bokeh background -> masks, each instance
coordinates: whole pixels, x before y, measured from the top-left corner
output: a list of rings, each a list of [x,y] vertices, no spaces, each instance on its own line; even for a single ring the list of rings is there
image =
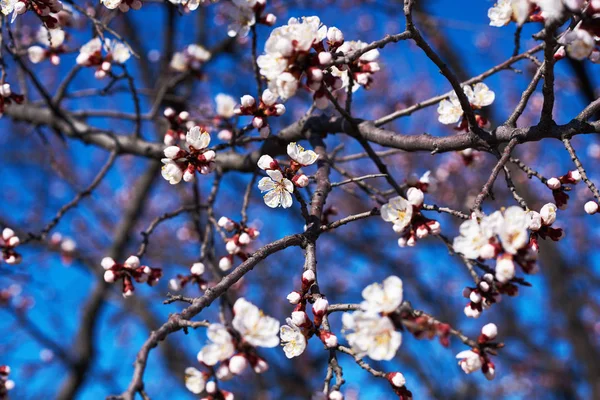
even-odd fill
[[[550,399],[599,398],[592,385],[600,379],[599,312],[598,217],[585,215],[582,205],[592,197],[582,183],[572,191],[568,209],[559,213],[557,224],[567,232],[561,243],[541,243],[539,275],[526,277],[533,287],[522,288],[517,298],[506,298],[476,321],[463,315],[462,288],[471,283],[468,271],[443,243],[430,237],[413,248],[398,248],[392,227],[377,217],[350,224],[318,240],[319,284],[332,303],[359,302],[363,287],[393,274],[403,278],[406,298],[415,306],[475,337],[484,323],[495,322],[505,347],[495,359],[498,377],[489,383],[481,373],[465,376],[456,363],[455,354],[467,348],[455,338],[447,349],[436,340],[417,340],[407,333],[393,362],[368,362],[385,371],[402,371],[416,399]],[[73,399],[98,399],[124,391],[130,381],[136,353],[151,330],[159,327],[181,304],[163,305],[170,279],[198,260],[199,245],[193,219],[186,213],[163,224],[152,234],[144,264],[162,268],[166,277],[154,288],[137,284],[135,297],[123,300],[119,285],[103,285],[100,259],[114,250],[124,258],[136,251],[142,239],[141,233],[154,218],[194,200],[192,183],[173,187],[162,179],[155,163],[144,158],[122,155],[93,194],[65,215],[53,231],[75,241],[78,249],[69,257],[49,242],[32,242],[20,248],[24,261],[15,267],[0,263],[0,289],[11,293],[10,300],[0,304],[0,364],[10,364],[16,387],[10,394],[12,399],[58,399],[68,385],[76,384]],[[126,63],[140,93],[142,111],[148,110],[172,52],[194,42],[209,48],[228,45],[204,67],[202,77],[186,80],[168,95],[164,105],[187,110],[197,119],[212,119],[218,92],[238,97],[256,91],[252,70],[250,38],[227,41],[227,26],[232,4],[222,0],[185,15],[169,3],[147,0],[141,10],[118,15],[109,22],[142,56]],[[6,117],[0,121],[0,227],[9,226],[21,233],[38,233],[77,192],[89,184],[108,156],[107,151],[70,139],[63,143],[50,129],[15,122]],[[418,1],[415,23],[462,81],[509,59],[514,49],[514,25],[498,28],[488,26],[487,10],[493,1]],[[354,117],[373,119],[450,90],[450,86],[414,44],[400,41],[381,50],[381,68],[370,91],[361,89],[355,94]],[[347,40],[373,41],[404,30],[402,4],[397,1],[268,1],[266,10],[278,16],[277,27],[292,17],[318,15],[325,25],[341,28]],[[490,173],[495,158],[481,153],[466,167],[460,154],[398,153],[385,159],[394,177],[400,181],[430,171],[437,181],[425,201],[466,211]],[[322,389],[328,354],[314,338],[303,356],[289,361],[280,348],[259,350],[272,367],[261,377],[249,372],[223,385],[240,399],[304,399]],[[293,247],[264,260],[233,289],[282,321],[293,310],[284,297],[298,286],[303,263],[301,250]],[[152,352],[145,377],[146,390],[153,399],[194,399],[183,385],[183,372],[186,366],[199,366],[195,356],[207,339],[204,328],[189,333],[177,332]],[[596,96],[597,66],[562,59],[557,65],[557,97],[555,121],[566,123]],[[133,112],[133,103],[125,82],[117,83],[106,95],[98,94],[108,81],[97,81],[91,69],[81,71],[70,86],[64,107],[84,114],[91,109]],[[507,118],[535,70],[532,61],[524,60],[484,81],[496,94],[496,101],[484,111],[494,126]],[[249,223],[262,231],[255,248],[289,234],[301,232],[304,225],[297,202],[291,210],[268,209],[254,188],[249,209]],[[93,36],[89,21],[81,15],[74,27],[67,28],[70,53],[62,56],[60,67],[46,63],[30,67],[51,94],[74,65],[78,47]],[[519,146],[515,154],[547,177],[564,175],[573,166],[560,141],[546,141]],[[393,399],[387,383],[361,370],[349,356],[338,356],[347,382],[342,389],[348,399]],[[252,174],[228,172],[218,193],[216,213],[239,221],[242,194]],[[453,129],[438,123],[435,107],[430,107],[388,125],[402,134],[453,135]],[[376,205],[356,187],[349,193],[337,188],[326,202],[337,210],[339,217],[368,210]],[[551,190],[512,167],[516,186],[533,210],[552,200]],[[591,179],[597,182],[600,147],[595,136],[583,135],[573,140]],[[310,105],[310,94],[303,92],[286,103],[287,113],[273,123],[274,132],[303,115]],[[133,131],[133,121],[87,116],[87,123],[125,135]],[[37,20],[26,14],[13,24],[19,40],[27,44],[40,25]],[[515,203],[500,178],[492,199],[485,202],[487,212]],[[161,142],[167,124],[161,119],[142,123],[144,139]],[[518,125],[537,124],[541,107],[541,94],[538,90]],[[362,151],[351,138],[333,135],[327,139],[329,150],[344,143],[340,156]],[[339,165],[355,176],[378,171],[366,159]],[[457,236],[458,221],[446,215],[428,214],[439,218],[445,236]],[[535,45],[530,35],[541,28],[533,23],[522,31],[522,51]],[[214,176],[201,176],[197,184],[201,200],[207,198]],[[16,64],[7,59],[8,75],[15,91],[19,88]],[[257,26],[259,52],[272,28]],[[101,4],[77,3],[95,8],[100,19],[112,15]],[[39,102],[41,97],[28,79],[28,102]],[[219,307],[212,307],[198,317],[215,321]],[[224,243],[215,241],[214,257],[225,255]],[[332,330],[340,334],[340,315],[332,317]],[[187,289],[185,295],[200,295],[196,288]],[[383,179],[373,185],[388,190]],[[331,181],[343,179],[336,171]]]

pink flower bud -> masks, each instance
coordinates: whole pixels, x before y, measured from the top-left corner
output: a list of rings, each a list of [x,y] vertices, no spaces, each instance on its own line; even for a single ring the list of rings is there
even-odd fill
[[[217,135],[218,139],[224,141],[229,141],[233,138],[233,134],[230,130],[226,129],[222,129],[224,130],[219,131]]]
[[[290,303],[291,304],[295,305],[299,303],[301,301],[302,297],[302,296],[299,292],[295,291],[291,291],[287,296],[287,299]]]
[[[388,373],[386,377],[387,379],[393,387],[400,388],[406,385],[406,380],[402,373],[398,372],[390,372],[392,373]]]
[[[329,393],[328,399],[331,400],[343,400],[344,398],[343,394],[339,391],[338,390],[334,390]]]
[[[271,13],[270,13],[266,15],[264,19],[264,23],[268,26],[273,26],[276,22],[277,19],[275,15]]]
[[[303,272],[302,276],[302,280],[303,286],[306,285],[309,287],[315,282],[316,278],[315,273],[311,270],[307,270]]]
[[[319,337],[320,339],[327,348],[334,348],[338,346],[338,340],[337,336],[329,331],[328,331],[323,330],[319,331]]]
[[[174,116],[175,116],[175,110],[169,107],[164,110],[163,114],[166,118],[170,118]]]
[[[416,244],[416,240],[414,236],[411,236],[407,239],[406,244],[406,245],[410,247],[414,247]]]
[[[104,257],[101,262],[101,266],[106,270],[110,269],[117,264],[115,262],[111,257]]]
[[[110,71],[111,69],[111,63],[107,61],[104,61],[101,65],[101,69],[106,72]]]
[[[587,214],[591,215],[595,214],[598,210],[599,206],[597,202],[593,201],[589,201],[585,203],[584,208],[584,209]]]
[[[206,150],[202,155],[204,156],[205,162],[210,162],[214,160],[216,156],[216,153],[212,150]]]
[[[215,394],[217,391],[217,386],[215,382],[214,381],[210,381],[206,383],[205,389],[207,393],[211,394]]]
[[[327,299],[323,297],[319,297],[315,302],[312,307],[313,313],[320,316],[324,315],[328,309],[329,303]]]
[[[474,318],[476,319],[480,317],[481,313],[481,311],[474,309],[469,305],[467,305],[464,309],[464,314],[468,317]]]
[[[227,364],[221,363],[217,369],[215,373],[217,379],[225,381],[233,378],[233,375],[230,370]]]
[[[573,182],[577,183],[581,181],[581,175],[579,171],[577,170],[573,170],[568,173],[568,175]]]
[[[276,104],[275,107],[275,112],[277,116],[280,116],[284,114],[286,110],[286,107],[282,104]]]
[[[303,311],[293,311],[291,315],[291,319],[294,324],[295,325],[299,327],[305,326],[309,323],[309,319],[307,314]]]
[[[292,178],[292,182],[298,187],[302,188],[308,186],[309,182],[309,180],[307,176],[303,174],[299,175],[297,175]]]
[[[561,186],[561,184],[558,178],[554,177],[553,177],[549,179],[548,179],[546,183],[547,187],[553,190],[556,190],[560,188]]]
[[[104,70],[98,69],[95,73],[95,78],[98,79],[102,79],[106,77],[106,72]]]
[[[190,116],[189,112],[185,111],[183,111],[179,113],[178,118],[182,121],[186,121],[189,117]]]
[[[255,362],[254,363],[253,368],[255,372],[255,373],[260,374],[266,372],[269,368],[269,366],[267,362],[263,359],[259,357],[258,356]]]
[[[427,222],[430,232],[430,234],[435,235],[437,235],[441,233],[441,226],[439,222],[435,220]]]
[[[173,291],[179,291],[181,288],[181,286],[178,280],[174,278],[169,280],[169,289]]]
[[[556,219],[556,215],[557,207],[552,203],[548,203],[544,205],[540,211],[540,215],[544,224],[545,225],[549,226],[553,224],[554,223]]]
[[[416,230],[415,235],[416,233],[417,238],[421,239],[426,237],[429,235],[429,231],[425,225],[420,225]]]
[[[337,28],[335,27],[330,27],[327,32],[327,41],[333,46],[337,46],[341,45],[344,41],[344,37],[343,33]]]
[[[226,249],[229,254],[235,254],[239,252],[240,251],[240,247],[236,244],[234,240],[229,240],[226,244]]]
[[[165,148],[164,152],[165,156],[166,157],[173,160],[177,158],[178,158],[179,153],[183,151],[177,146],[170,146],[166,148]]]
[[[11,247],[15,247],[20,244],[20,240],[19,237],[15,236],[13,236],[9,238],[7,242],[7,245]]]
[[[190,182],[195,180],[195,168],[194,166],[190,164],[186,169],[183,174],[183,180],[186,182]]]
[[[195,262],[190,269],[191,274],[194,275],[202,275],[205,271],[205,266],[204,264],[200,262]]]
[[[490,284],[484,281],[481,281],[479,284],[479,288],[484,292],[488,292],[490,289]]]
[[[313,81],[319,82],[323,80],[323,72],[321,69],[316,67],[313,67],[308,69],[308,78]]]
[[[424,199],[424,195],[422,191],[420,189],[413,187],[412,187],[407,190],[407,200],[413,205],[417,207],[420,207],[423,203]]]
[[[495,377],[495,368],[492,366],[488,366],[487,370],[484,373],[485,377],[489,380],[493,380]]]
[[[265,89],[262,94],[261,99],[264,104],[269,107],[275,104],[277,100],[278,96],[274,93],[268,89]]]
[[[226,257],[222,257],[219,261],[219,268],[223,271],[227,271],[231,269],[232,267],[232,259],[231,261],[230,257],[224,256]]]
[[[239,375],[240,374],[244,371],[248,364],[247,360],[245,356],[241,354],[237,354],[230,358],[229,363],[229,368],[231,372],[235,375]]]
[[[493,340],[497,335],[498,332],[496,324],[490,323],[482,327],[481,333],[486,336],[489,340]]]
[[[218,226],[230,232],[235,228],[235,224],[232,220],[227,217],[223,216],[218,221]]]
[[[244,232],[239,236],[238,240],[239,244],[244,245],[246,245],[250,243],[251,241],[251,239],[249,235],[245,232]]]
[[[113,283],[115,281],[116,275],[112,270],[106,270],[104,274],[104,278],[105,282],[109,283]]]
[[[254,106],[255,104],[255,100],[252,96],[248,95],[245,95],[241,97],[241,106],[245,108],[250,108]]]
[[[259,116],[255,116],[252,121],[252,123],[253,127],[259,129],[263,126],[265,122],[264,118]]]
[[[494,280],[494,278],[492,274],[491,273],[487,273],[483,275],[482,279],[487,282],[491,284]]]
[[[318,54],[318,59],[320,64],[322,65],[326,65],[332,62],[332,57],[331,53],[327,52],[321,52],[319,53]]]
[[[482,297],[478,292],[474,291],[472,291],[469,296],[470,301],[474,303],[478,303],[481,302],[482,298]]]

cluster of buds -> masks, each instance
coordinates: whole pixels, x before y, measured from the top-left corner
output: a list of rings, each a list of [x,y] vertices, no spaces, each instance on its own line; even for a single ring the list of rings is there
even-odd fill
[[[59,21],[51,14],[56,14],[62,11],[64,5],[58,0],[20,0],[16,1],[12,1],[2,5],[2,13],[5,15],[12,13],[11,22],[14,22],[17,16],[23,14],[29,10],[31,10],[36,13],[44,25],[50,29],[57,28]]]
[[[198,126],[193,126],[187,133],[185,139],[185,149],[176,145],[170,146],[165,148],[164,153],[166,158],[162,159],[164,165],[162,169],[162,176],[171,184],[176,184],[182,180],[189,182],[194,180],[196,171],[204,175],[211,173],[216,167],[215,159],[216,155],[215,151],[207,149],[211,139],[210,134]]]
[[[52,234],[49,243],[52,249],[59,251],[61,256],[62,261],[66,264],[73,262],[73,256],[77,247],[76,242],[72,239],[67,237],[63,237],[60,233],[56,232]]]
[[[462,295],[469,300],[468,304],[464,307],[464,314],[468,317],[477,319],[484,310],[490,308],[492,304],[500,302],[502,295],[515,296],[518,294],[518,287],[514,284],[508,281],[503,283],[494,280],[494,275],[490,273],[486,273],[480,278],[476,287],[464,287]],[[503,267],[500,264],[500,269]]]
[[[412,394],[406,387],[406,380],[403,374],[399,372],[391,372],[386,374],[386,378],[390,384],[396,395],[398,396],[399,400],[412,400]]]
[[[133,280],[139,283],[146,283],[150,286],[155,285],[162,276],[162,270],[158,268],[153,268],[146,266],[140,264],[140,259],[136,256],[132,255],[122,264],[117,263],[110,257],[106,257],[101,261],[101,265],[105,271],[104,274],[104,280],[108,283],[113,283],[121,279],[123,280],[123,287],[122,291],[124,297],[129,297],[133,295],[135,289],[133,284]]]
[[[61,29],[53,29],[49,30],[42,26],[36,35],[36,41],[43,45],[43,47],[38,45],[30,46],[27,50],[28,57],[31,62],[35,64],[39,63],[48,58],[53,65],[58,65],[60,62],[60,54],[64,54],[66,50],[63,44],[66,36],[65,31]]]
[[[201,77],[201,68],[203,64],[211,58],[211,53],[202,46],[194,44],[189,44],[183,51],[174,53],[169,66],[174,70],[180,72],[185,72],[192,71],[197,77]]]
[[[120,64],[124,64],[131,56],[129,48],[124,44],[107,38],[103,40],[97,37],[91,40],[80,48],[80,52],[76,60],[77,65],[89,67],[96,67],[95,77],[98,79],[103,79],[110,73],[113,63]],[[104,48],[106,54],[101,53]]]
[[[293,291],[288,294],[287,299],[291,304],[296,305],[287,322],[295,329],[304,336],[306,340],[315,335],[319,338],[326,348],[335,348],[338,344],[338,337],[330,331],[326,330],[321,327],[325,316],[329,307],[329,301],[323,296],[318,296],[312,304],[312,311],[313,317],[312,322],[306,312],[307,302],[312,298],[309,294],[310,289],[315,282],[316,278],[314,271],[310,270],[305,270],[302,275],[301,284],[301,289],[298,291]]]
[[[286,110],[285,106],[278,102],[278,96],[273,92],[268,89],[263,91],[259,104],[257,106],[255,99],[250,95],[245,95],[241,97],[240,102],[241,104],[239,108],[235,110],[236,114],[247,116],[253,116],[252,122],[252,126],[258,130],[261,137],[266,138],[270,133],[270,127],[267,118],[271,116],[280,116],[284,114]]]
[[[245,226],[244,224],[238,223],[227,217],[223,216],[217,222],[218,226],[228,232],[233,234],[226,242],[226,250],[229,255],[221,258],[219,262],[219,268],[223,271],[229,271],[232,267],[235,255],[244,261],[248,258],[248,249],[250,244],[257,239],[260,234],[259,230]]]
[[[246,37],[251,27],[258,23],[267,26],[273,26],[276,22],[276,16],[271,13],[264,14],[266,6],[266,0],[256,0],[252,1],[244,0],[233,0],[233,3],[236,7],[232,13],[235,17],[235,20],[228,27],[228,36],[233,37],[239,36],[242,37]]]
[[[121,12],[127,12],[131,9],[138,10],[142,7],[142,2],[139,0],[100,0],[102,4],[109,9],[114,9],[118,8]]]
[[[21,104],[24,100],[24,95],[16,94],[12,92],[10,84],[6,83],[0,83],[0,117],[4,112],[5,107],[13,102],[17,104]]]
[[[395,197],[382,207],[381,211],[381,215],[385,222],[393,222],[393,230],[402,236],[397,240],[400,247],[410,246],[409,247],[415,246],[417,240],[425,238],[431,234],[436,235],[441,232],[441,227],[438,221],[425,217],[421,212],[424,200],[424,191],[416,187],[410,187],[406,193],[407,198],[400,196]],[[426,190],[426,185],[421,187]]]
[[[401,318],[403,326],[418,339],[432,339],[436,336],[444,347],[448,347],[450,343],[450,334],[451,328],[449,324],[443,323],[427,315],[421,315],[417,316],[408,310],[406,312],[402,312]]]
[[[287,146],[287,153],[291,160],[289,167],[282,168],[277,161],[270,156],[266,155],[261,156],[257,163],[258,167],[266,172],[268,176],[263,178],[259,181],[258,186],[261,191],[266,193],[263,197],[266,205],[272,208],[280,206],[287,208],[291,207],[293,201],[291,195],[294,191],[294,187],[303,188],[309,184],[309,178],[301,172],[302,167],[311,165],[317,161],[318,156],[313,150],[306,150],[297,143],[293,142]]]
[[[533,250],[537,251],[539,247],[537,242],[537,238],[547,239],[548,238],[554,241],[559,241],[564,235],[564,231],[560,228],[553,228],[552,226],[556,220],[557,216],[557,206],[551,203],[548,203],[542,207],[539,213],[535,211],[528,211],[529,228],[532,232],[530,240],[530,244],[533,246]]]
[[[188,111],[182,111],[178,113],[172,108],[169,107],[165,109],[163,114],[169,123],[169,128],[165,134],[164,139],[164,145],[171,146],[175,144],[179,141],[184,141],[186,137],[186,132],[195,126],[195,123],[189,119],[190,115]]]
[[[171,279],[169,282],[169,288],[174,291],[178,291],[183,289],[186,285],[191,284],[196,284],[202,290],[206,290],[208,286],[208,282],[201,277],[205,271],[205,265],[200,262],[196,262],[191,266],[189,275],[184,275],[178,274],[176,278]]]
[[[17,264],[21,262],[21,255],[15,251],[15,247],[16,247],[20,244],[20,240],[13,230],[9,228],[5,228],[2,232],[0,244],[0,249],[2,253],[2,259],[8,264]]]
[[[9,375],[11,371],[10,367],[7,365],[0,365],[0,399],[5,400],[3,399],[8,399],[8,391],[12,390],[15,385],[14,381],[8,379]]]
[[[554,177],[548,179],[546,182],[547,187],[552,190],[552,193],[557,206],[559,209],[563,210],[567,207],[567,203],[569,199],[567,192],[573,189],[569,186],[564,185],[574,185],[581,181],[581,175],[578,170],[573,170],[562,176],[558,178]]]
[[[467,374],[480,370],[488,380],[493,380],[495,376],[495,366],[485,349],[488,348],[497,349],[503,347],[503,343],[497,343],[493,342],[497,335],[497,327],[494,323],[489,323],[482,328],[478,341],[479,346],[467,351],[463,351],[456,355],[456,358],[459,359],[459,365],[463,371]]]

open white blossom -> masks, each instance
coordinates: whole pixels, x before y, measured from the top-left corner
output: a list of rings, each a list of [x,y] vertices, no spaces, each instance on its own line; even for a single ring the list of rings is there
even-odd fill
[[[505,210],[503,217],[503,222],[499,234],[504,249],[507,253],[516,254],[518,250],[524,247],[528,243],[529,239],[527,228],[528,224],[527,219],[527,214],[524,210],[517,206],[512,206]]]
[[[280,324],[277,320],[269,316],[264,315],[262,311],[257,307],[243,298],[239,298],[234,305],[234,317],[232,323],[235,330],[242,336],[243,340],[252,345],[269,348],[276,347],[280,341],[278,335]]]
[[[42,26],[39,30],[36,35],[36,40],[40,43],[47,47],[56,48],[60,46],[64,43],[65,37],[65,31],[61,29],[52,29],[48,30],[46,27]]]
[[[492,104],[495,98],[495,93],[489,89],[485,83],[480,82],[474,85],[473,87],[466,85],[463,88],[465,94],[472,105],[479,108]]]
[[[362,295],[365,300],[361,304],[361,308],[366,311],[386,314],[394,312],[400,305],[403,299],[403,284],[401,279],[396,276],[390,276],[383,281],[383,284],[378,283],[374,283],[368,286],[362,291]]]
[[[185,369],[185,382],[186,388],[190,391],[195,394],[200,394],[205,390],[206,384],[206,376],[200,371],[193,367],[189,367]]]
[[[290,318],[286,319],[287,325],[281,326],[280,331],[280,336],[283,347],[284,352],[287,358],[291,358],[296,357],[302,354],[306,347],[306,338],[300,329],[300,328],[295,325]]]
[[[186,142],[188,146],[192,147],[197,150],[201,150],[206,148],[210,143],[211,138],[209,133],[203,130],[199,126],[195,126],[189,130],[186,135]]]
[[[303,166],[307,166],[313,164],[318,159],[318,155],[314,151],[310,150],[306,150],[300,145],[294,142],[287,145],[287,153],[290,158],[295,161],[299,164]]]
[[[264,177],[258,182],[258,187],[261,191],[266,193],[263,197],[266,205],[271,208],[275,208],[281,205],[283,208],[287,208],[291,207],[293,200],[291,195],[294,190],[294,185],[289,179],[285,178],[279,170],[267,170],[268,177]]]
[[[466,350],[468,351],[463,351],[457,354],[456,358],[460,360],[459,364],[463,370],[467,375],[482,368],[482,361],[480,355],[476,353],[471,350]]]
[[[392,222],[394,225],[394,230],[397,232],[401,232],[405,230],[411,222],[413,214],[413,206],[404,198],[400,196],[395,197],[390,199],[388,203],[382,206],[381,211],[382,219],[387,222]]]
[[[389,318],[378,314],[370,312],[357,311],[351,314],[349,313],[344,313],[342,319],[344,330],[352,330],[353,332],[345,335],[352,349],[358,357],[368,356],[374,360],[391,360],[395,355],[402,341],[402,337],[400,333],[396,331],[393,323]]]
[[[165,158],[161,160],[164,164],[161,170],[161,174],[163,178],[173,185],[178,184],[182,180],[184,172],[177,164],[176,162],[168,158]]]
[[[439,115],[437,120],[441,123],[446,125],[451,124],[457,123],[463,115],[463,110],[461,106],[457,96],[455,92],[452,92],[448,99],[442,100],[439,105],[437,110]]]
[[[475,220],[471,219],[462,223],[459,229],[460,231],[460,236],[456,237],[453,242],[453,248],[455,252],[463,254],[466,257],[470,259],[476,259],[480,257],[485,246],[489,244],[489,240],[493,235],[493,229],[485,229],[485,233],[481,225]],[[483,224],[485,228],[491,226],[491,224]]]
[[[233,97],[225,94],[220,93],[216,96],[215,100],[216,104],[216,111],[218,115],[224,118],[232,118],[235,114],[236,101]]]
[[[567,33],[561,42],[566,43],[566,50],[570,57],[578,60],[582,60],[590,56],[595,46],[595,41],[591,34],[587,31],[582,29],[576,29]]]
[[[513,11],[512,0],[499,0],[495,5],[488,10],[488,16],[490,20],[489,26],[493,26],[500,27],[507,25],[512,19]]]
[[[256,24],[256,13],[253,9],[257,2],[257,0],[233,0],[234,7],[230,9],[229,16],[233,22],[228,27],[228,36],[233,37],[238,36],[245,37],[249,34],[250,28]]]
[[[203,347],[197,356],[198,360],[206,365],[213,366],[219,362],[229,358],[234,354],[235,350],[231,335],[223,325],[219,324],[211,324],[208,328],[207,333],[210,343]]]

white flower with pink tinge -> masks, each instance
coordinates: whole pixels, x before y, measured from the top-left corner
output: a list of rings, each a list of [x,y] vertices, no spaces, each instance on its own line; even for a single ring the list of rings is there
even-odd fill
[[[384,221],[393,223],[394,224],[393,228],[395,232],[402,233],[409,225],[413,216],[413,205],[407,200],[401,196],[397,196],[390,199],[388,203],[383,205],[381,209],[381,216]]]
[[[378,283],[374,283],[368,286],[362,291],[362,295],[365,300],[361,304],[361,308],[366,311],[371,312],[388,314],[393,312],[401,305],[403,298],[403,284],[401,279],[396,276],[390,276],[383,281],[383,284]]]
[[[197,356],[198,360],[203,363],[210,366],[214,366],[220,361],[226,360],[234,354],[235,350],[232,337],[231,335],[223,325],[219,324],[211,324],[207,331],[207,336],[211,342],[203,347]]]
[[[188,367],[185,371],[185,385],[188,390],[195,394],[200,394],[205,390],[207,378],[205,374],[193,367]]]
[[[267,206],[271,208],[275,208],[279,206],[286,208],[291,207],[293,200],[291,195],[294,190],[294,185],[289,179],[285,178],[280,170],[267,170],[268,177],[262,178],[258,184],[258,188],[263,192],[267,192],[264,196],[264,201]]]
[[[293,358],[298,356],[302,354],[306,347],[306,338],[299,327],[294,324],[292,320],[290,318],[286,319],[287,325],[281,326],[280,331],[280,336],[283,347],[284,352],[287,358]]]
[[[241,336],[244,341],[254,346],[271,348],[279,345],[280,341],[278,336],[280,324],[277,320],[269,316],[264,315],[262,311],[257,307],[243,298],[239,298],[234,305],[233,311],[235,315],[232,322],[233,327]]]
[[[344,313],[342,319],[344,330],[352,330],[353,332],[345,335],[352,349],[359,358],[367,355],[374,360],[391,360],[395,355],[402,341],[402,337],[400,333],[396,331],[393,322],[387,317],[371,312],[357,311],[351,314],[349,313]]]
[[[479,354],[471,350],[466,350],[468,351],[463,351],[457,354],[456,358],[460,360],[459,364],[463,371],[467,374],[469,374],[482,368],[483,363],[481,358]]]
[[[314,151],[310,150],[306,150],[300,145],[294,142],[287,145],[287,153],[290,158],[295,161],[302,166],[306,166],[311,165],[317,161],[318,155]]]

